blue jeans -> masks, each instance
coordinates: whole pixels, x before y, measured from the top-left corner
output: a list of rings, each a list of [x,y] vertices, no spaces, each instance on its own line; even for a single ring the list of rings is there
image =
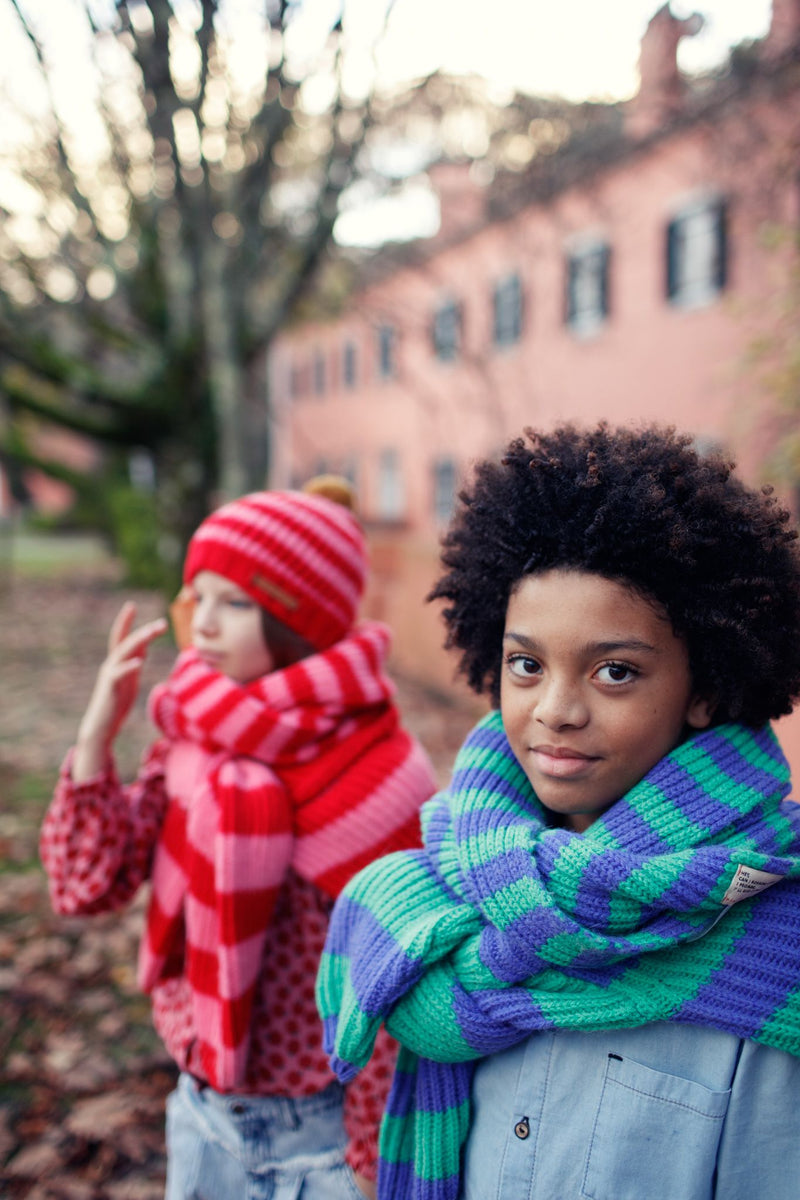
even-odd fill
[[[194,1078],[182,1073],[176,1090],[167,1099],[167,1155],[168,1159],[166,1200],[364,1200],[344,1155],[346,1136],[343,1123],[343,1089],[335,1082],[318,1095],[294,1100],[288,1098],[221,1094],[208,1087],[200,1087]]]

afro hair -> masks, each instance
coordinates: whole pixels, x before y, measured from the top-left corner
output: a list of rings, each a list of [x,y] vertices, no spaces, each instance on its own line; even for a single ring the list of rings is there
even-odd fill
[[[695,689],[715,703],[715,723],[732,719],[754,727],[789,712],[800,691],[800,552],[789,514],[777,504],[769,489],[751,490],[732,474],[733,464],[716,455],[703,456],[694,448],[690,437],[660,426],[614,429],[604,423],[588,431],[566,424],[549,433],[530,431],[511,442],[502,460],[478,463],[472,484],[460,493],[460,506],[442,543],[445,572],[428,597],[443,600],[448,647],[462,650],[459,667],[475,692],[487,692],[498,703],[503,630],[510,593],[521,577],[559,567],[584,570],[621,583],[656,602],[667,615],[676,634],[686,639]]]

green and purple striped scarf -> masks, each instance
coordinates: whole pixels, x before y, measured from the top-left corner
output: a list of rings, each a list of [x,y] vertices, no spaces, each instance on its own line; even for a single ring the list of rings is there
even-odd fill
[[[356,875],[336,904],[318,980],[318,999],[332,1065],[344,1082],[367,1062],[381,1021],[402,1044],[380,1140],[379,1198],[392,1200],[456,1200],[461,1153],[470,1124],[469,1092],[473,1061],[514,1045],[540,1029],[618,1029],[667,1020],[714,1027],[800,1055],[800,882],[800,832],[787,804],[789,769],[773,733],[728,724],[693,737],[675,750],[581,835],[547,825],[545,813],[507,743],[499,712],[492,712],[470,733],[457,758],[451,787],[428,802],[423,811],[424,849],[387,856]]]

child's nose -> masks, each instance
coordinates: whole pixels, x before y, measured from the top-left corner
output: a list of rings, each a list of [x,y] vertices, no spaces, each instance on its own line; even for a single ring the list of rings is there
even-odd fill
[[[208,635],[214,632],[216,628],[216,615],[214,605],[205,600],[199,600],[195,606],[192,618],[192,632]]]
[[[581,727],[586,724],[589,715],[586,701],[578,684],[562,678],[552,677],[543,679],[533,691],[535,719],[549,729],[558,729],[566,727]]]

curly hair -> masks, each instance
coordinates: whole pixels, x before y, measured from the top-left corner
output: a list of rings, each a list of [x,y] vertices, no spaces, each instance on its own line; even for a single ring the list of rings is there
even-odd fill
[[[800,552],[789,514],[776,503],[769,488],[753,491],[732,475],[733,464],[718,455],[701,456],[689,437],[666,427],[612,428],[603,423],[588,431],[566,424],[549,433],[530,431],[510,443],[502,460],[478,463],[472,484],[459,493],[460,506],[443,541],[442,562],[446,570],[427,598],[445,600],[446,646],[462,650],[459,668],[475,691],[489,693],[498,704],[505,614],[512,590],[521,577],[555,568],[581,569],[621,583],[658,604],[687,645],[694,685],[700,695],[715,701],[714,722],[733,720],[755,727],[789,712],[800,691]]]

